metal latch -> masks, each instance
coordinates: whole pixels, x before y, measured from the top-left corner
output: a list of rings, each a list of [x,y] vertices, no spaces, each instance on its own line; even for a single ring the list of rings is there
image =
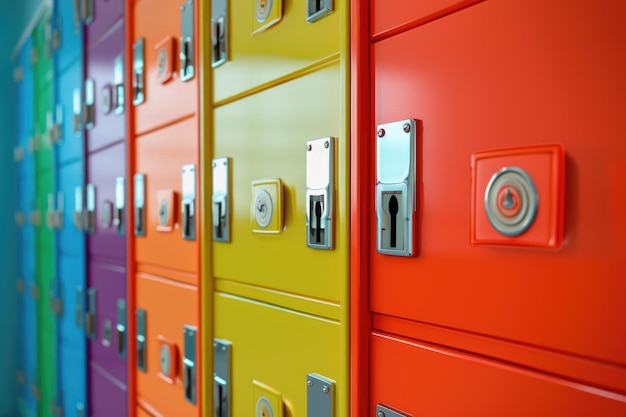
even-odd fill
[[[86,189],[86,208],[85,231],[88,233],[95,233],[96,218],[95,220],[96,200],[96,192],[94,184],[87,184]]]
[[[123,114],[125,101],[124,100],[124,65],[123,56],[121,55],[115,59],[114,68],[114,83],[113,87],[114,93],[114,102],[115,114]]]
[[[46,219],[46,224],[47,228],[51,230],[55,229],[56,224],[55,223],[56,216],[55,203],[55,197],[54,193],[50,192],[47,196],[48,204],[47,202]]]
[[[376,407],[376,417],[412,417],[410,414],[402,413],[394,410],[383,405],[378,404]]]
[[[89,339],[95,340],[96,336],[96,307],[97,309],[96,300],[96,288],[89,288],[87,292],[88,302],[88,312],[86,313],[85,326],[86,334]]]
[[[116,327],[117,333],[117,352],[120,357],[123,358],[126,356],[126,302],[122,299],[118,299],[117,304],[117,323]]]
[[[228,24],[228,2],[225,0],[213,0],[212,5],[212,57],[212,65],[214,68],[220,66],[228,60],[228,46],[227,42]]]
[[[196,169],[194,164],[189,164],[182,167],[182,209],[183,225],[182,229],[183,239],[188,240],[195,240],[196,236],[196,218],[195,214],[196,186]]]
[[[82,106],[82,100],[80,87],[73,90],[73,127],[74,135],[78,138],[81,134],[81,126],[82,112],[81,114]]]
[[[401,256],[414,256],[416,200],[415,184],[416,170],[415,161],[417,124],[415,120],[410,119],[378,126],[376,144],[376,199],[377,235],[377,251],[382,254]]]
[[[80,403],[77,403],[76,405],[77,417],[84,417],[85,415],[85,408],[84,404]]]
[[[195,405],[196,403],[196,381],[197,377],[196,360],[196,338],[197,328],[189,325],[184,325],[184,347],[183,370],[183,377],[185,397],[188,402]]]
[[[145,63],[144,65],[145,57],[145,38],[140,38],[133,44],[133,78],[132,82],[133,90],[133,103],[135,106],[145,102]]]
[[[64,196],[63,192],[59,191],[57,194],[57,205],[56,210],[54,214],[54,221],[53,221],[55,229],[61,230],[63,227],[64,204]]]
[[[306,0],[306,18],[308,22],[313,22],[333,12],[333,0]]]
[[[180,49],[180,80],[184,82],[194,78],[194,7],[193,0],[187,0],[181,7],[181,26]]]
[[[77,230],[81,231],[84,229],[83,220],[83,209],[84,205],[83,200],[83,194],[82,187],[76,186],[74,194],[74,224]]]
[[[81,7],[80,0],[73,0],[74,18],[74,31],[75,35],[80,33],[82,17],[81,14]]]
[[[137,357],[137,367],[145,373],[147,368],[146,365],[146,341],[146,310],[137,308],[136,313],[136,327]]]
[[[58,143],[61,141],[62,137],[63,110],[62,104],[57,104],[55,113],[52,119],[52,113],[50,113],[51,120],[49,120],[49,126],[48,135],[52,143]]]
[[[91,24],[94,18],[94,13],[93,0],[82,0],[82,19],[85,25],[87,25]]]
[[[124,177],[116,177],[115,198],[115,208],[113,216],[113,224],[117,229],[118,235],[123,236],[124,234],[124,219],[125,197],[125,181]]]
[[[83,323],[84,299],[83,288],[77,285],[76,290],[75,314],[76,326],[79,328],[83,328]]]
[[[231,342],[218,339],[214,339],[214,395],[215,417],[230,417],[230,385],[231,375],[230,371],[231,355]]]
[[[86,79],[85,82],[85,89],[84,112],[84,121],[85,127],[88,131],[93,128],[95,124],[95,83],[93,79]]]
[[[335,406],[335,385],[334,381],[314,373],[307,374],[307,417],[332,417],[336,414],[334,412]]]
[[[213,237],[214,241],[223,242],[229,242],[229,158],[218,158],[213,160],[213,177],[212,206],[213,228]]]
[[[146,221],[145,216],[145,174],[135,174],[134,177],[135,206],[135,213],[134,224],[135,222],[134,232],[135,236],[145,236],[145,225]]]
[[[332,249],[334,242],[333,236],[334,206],[334,168],[335,140],[331,137],[307,141],[307,154],[306,177],[307,181],[306,198],[306,212],[307,246],[311,248],[324,249]]]

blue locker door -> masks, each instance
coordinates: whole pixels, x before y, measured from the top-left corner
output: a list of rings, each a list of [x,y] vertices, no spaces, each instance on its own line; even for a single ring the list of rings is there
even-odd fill
[[[82,208],[82,198],[84,185],[84,167],[82,126],[80,112],[82,105],[83,51],[83,27],[77,1],[54,0],[54,36],[56,47],[54,55],[55,111],[54,119],[60,133],[55,144],[56,148],[57,208],[61,216],[56,235],[57,254],[56,296],[63,307],[57,311],[57,394],[56,403],[58,415],[85,415],[86,405],[86,349],[84,332],[85,240],[80,221],[76,222],[77,203]]]
[[[24,44],[17,60],[17,68],[21,75],[17,85],[18,127],[17,134],[22,155],[22,159],[18,165],[18,211],[24,215],[23,223],[18,230],[19,255],[18,266],[19,279],[23,281],[22,290],[19,296],[19,346],[20,394],[19,403],[21,415],[30,417],[37,415],[37,402],[33,388],[37,382],[37,348],[36,325],[37,321],[36,304],[35,277],[35,239],[33,222],[37,220],[35,210],[35,186],[33,149],[34,119],[33,87],[34,83],[31,62],[32,41],[28,39]]]

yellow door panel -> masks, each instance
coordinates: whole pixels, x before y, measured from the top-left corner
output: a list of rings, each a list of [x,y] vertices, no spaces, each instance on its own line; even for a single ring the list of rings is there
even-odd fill
[[[349,189],[348,166],[349,138],[342,132],[341,81],[339,65],[335,64],[324,69],[287,83],[215,109],[215,157],[231,157],[232,165],[231,237],[229,243],[214,242],[213,247],[213,273],[216,278],[228,280],[333,302],[342,302],[347,287],[348,275],[348,217]],[[306,232],[306,169],[307,141],[325,137],[335,137],[336,150],[335,165],[335,247],[332,251],[307,248]],[[282,181],[283,228],[276,233],[255,233],[259,228],[251,212],[260,204],[255,197],[253,185],[268,191],[268,195],[275,194],[273,181],[261,181],[261,188],[255,181],[277,179]],[[273,198],[273,206],[281,205],[280,199]],[[274,207],[275,215],[281,211]],[[275,223],[269,221],[268,228]]]
[[[330,0],[308,2],[304,0],[284,0],[282,10],[278,10],[281,2],[277,0],[230,0],[229,5],[229,15],[226,20],[227,52],[228,57],[226,62],[214,70],[214,98],[216,103],[222,101],[294,73],[305,71],[310,67],[333,57],[337,58],[342,48],[342,39],[348,39],[347,24],[348,15],[346,11],[347,0],[334,0],[334,10],[327,14],[317,12],[318,19],[311,22],[307,22],[307,4],[330,3]]]
[[[332,411],[336,417],[348,415],[347,364],[346,348],[347,333],[340,322],[321,318],[218,292],[215,296],[215,309],[220,313],[215,315],[215,338],[231,342],[230,368],[231,372],[229,385],[231,416],[307,416],[307,397],[317,401],[315,394],[324,393],[321,397],[329,396],[328,403],[333,404]],[[205,391],[210,391],[210,386]]]

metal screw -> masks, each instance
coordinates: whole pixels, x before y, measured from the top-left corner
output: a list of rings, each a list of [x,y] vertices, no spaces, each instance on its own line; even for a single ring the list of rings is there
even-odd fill
[[[322,390],[324,393],[328,393],[329,391],[329,387],[325,385],[324,385]]]
[[[324,146],[325,148],[329,148],[329,141],[325,141]]]
[[[314,384],[313,380],[308,380],[307,383],[308,386],[310,387],[314,385]]]
[[[410,124],[407,123],[403,125],[403,129],[406,133],[410,132]]]
[[[382,137],[385,136],[385,130],[381,128],[377,132],[378,137]]]
[[[385,413],[382,411],[378,411],[377,416],[378,417],[385,417]]]
[[[310,151],[312,150],[312,145],[308,144],[310,145],[307,145],[307,150]]]

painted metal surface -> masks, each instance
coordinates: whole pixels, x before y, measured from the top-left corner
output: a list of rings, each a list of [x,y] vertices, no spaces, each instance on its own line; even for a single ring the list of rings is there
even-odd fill
[[[602,415],[613,416],[624,415],[626,408],[626,397],[553,376],[540,373],[501,362],[491,361],[482,357],[413,340],[392,337],[379,333],[373,333],[371,341],[371,377],[372,395],[370,409],[374,410],[377,404],[383,404],[410,416],[448,416],[453,415],[476,416],[494,415],[527,416],[551,416],[558,414],[573,416]]]
[[[349,156],[347,60],[348,2],[335,1],[333,12],[313,22],[307,22],[306,2],[294,2],[278,11],[276,3],[231,1],[226,22],[228,60],[214,68],[212,125],[204,132],[213,135],[213,148],[209,148],[204,158],[228,157],[231,162],[229,242],[213,242],[209,272],[215,279],[215,337],[232,342],[232,384],[230,396],[232,415],[252,414],[269,406],[276,407],[276,415],[298,415],[307,413],[306,378],[309,373],[315,373],[335,381],[334,415],[348,415],[348,329],[347,325],[348,249]],[[334,244],[307,245],[307,211],[311,213],[312,200],[307,200],[307,148],[321,138],[327,138],[335,144],[331,176],[324,164],[317,174],[311,173],[311,184],[324,183],[325,178],[335,178],[329,188],[334,195],[333,218]],[[261,9],[270,7],[267,20],[254,16],[257,4]],[[205,383],[213,383],[213,376],[205,375]],[[306,370],[298,366],[300,362],[307,363]],[[267,404],[259,400],[267,393]],[[316,216],[321,216],[324,211],[318,208]],[[294,335],[285,339],[282,332]]]
[[[152,1],[140,0],[134,3],[133,17],[134,29],[133,42],[143,38],[144,42],[144,80],[145,102],[134,107],[135,133],[139,135],[151,130],[196,114],[199,106],[197,51],[197,23],[191,26],[196,41],[191,51],[195,64],[195,71],[192,78],[183,81],[181,77],[181,63],[182,11],[183,7],[192,9],[195,23],[197,21],[199,1],[167,0]],[[197,154],[195,147],[188,150]]]
[[[20,412],[24,415],[34,415],[37,410],[36,400],[33,395],[30,388],[32,384],[37,382],[37,317],[36,300],[32,297],[30,289],[35,286],[35,233],[31,215],[35,208],[35,178],[33,153],[29,151],[29,145],[34,133],[34,84],[33,73],[30,61],[30,53],[32,46],[32,40],[28,39],[20,52],[16,62],[16,67],[19,74],[17,85],[18,114],[17,131],[18,142],[17,147],[17,153],[23,158],[17,163],[18,179],[18,199],[17,216],[23,218],[15,220],[22,224],[18,229],[19,254],[17,284],[18,288],[19,334],[18,374],[17,379],[20,397],[19,402]]]
[[[135,367],[137,378],[137,400],[140,407],[151,412],[155,411],[162,415],[199,415],[199,407],[186,399],[185,372],[183,361],[185,350],[184,330],[186,325],[198,327],[199,310],[197,286],[174,282],[154,275],[139,273],[135,280],[137,296],[136,308],[145,310],[146,337],[145,346],[145,371],[138,369],[136,364],[130,365]],[[198,378],[190,389],[198,401],[204,394],[200,390],[198,373]],[[196,351],[200,349],[200,339],[196,338]]]
[[[109,103],[113,100],[115,79],[115,62],[118,57],[123,56],[124,46],[124,20],[120,19],[114,22],[105,35],[95,40],[86,37],[87,45],[85,79],[94,81],[93,127],[86,126],[87,131],[86,142],[87,152],[93,152],[125,138],[125,113],[119,114],[112,109],[107,110],[106,101],[109,94]]]
[[[87,353],[82,321],[78,317],[77,307],[84,305],[83,297],[86,283],[85,269],[86,265],[85,240],[81,224],[76,224],[76,190],[84,190],[84,171],[82,123],[76,114],[76,96],[80,97],[83,77],[83,28],[79,9],[76,2],[56,1],[54,5],[52,42],[54,65],[55,106],[53,115],[54,123],[59,127],[55,141],[56,160],[55,167],[57,181],[55,200],[58,223],[56,227],[56,261],[55,300],[57,335],[57,382],[55,404],[57,414],[71,415],[80,407],[85,407],[87,390]]]
[[[87,257],[87,284],[85,290],[85,326],[87,341],[88,368],[87,375],[88,391],[87,395],[89,416],[128,415],[127,365],[125,352],[119,346],[127,346],[127,333],[117,331],[118,317],[118,302],[126,302],[126,237],[124,231],[126,210],[117,211],[116,187],[120,178],[124,178],[126,159],[124,90],[116,70],[123,63],[124,39],[123,1],[116,2],[93,0],[92,19],[85,19],[85,78],[94,86],[91,91],[87,82],[84,86],[85,92],[84,112],[86,159],[86,188],[94,191],[85,193],[85,212],[87,235],[86,245]],[[119,228],[116,219],[122,222]]]
[[[353,277],[354,323],[353,366],[371,370],[355,374],[361,388],[353,392],[353,406],[371,392],[368,413],[380,402],[413,414],[451,415],[450,395],[463,399],[465,392],[438,389],[452,383],[447,376],[462,375],[475,387],[502,382],[503,392],[540,393],[546,401],[513,406],[507,413],[552,415],[555,408],[572,406],[571,415],[583,415],[596,408],[607,414],[624,414],[624,338],[612,329],[623,328],[624,274],[622,231],[626,230],[619,208],[624,204],[618,173],[626,155],[618,119],[624,108],[621,98],[626,88],[622,75],[626,62],[617,52],[623,32],[624,5],[609,1],[574,9],[565,3],[486,1],[436,18],[432,17],[370,39],[379,28],[361,28],[358,61],[368,66],[356,72],[364,78],[355,111],[354,154],[358,162],[352,175],[368,185],[356,184],[353,201],[361,207],[373,206],[376,126],[408,118],[418,119],[422,127],[416,153],[418,168],[418,252],[415,258],[402,258],[375,253],[376,221],[371,212],[356,209],[353,226]],[[488,219],[487,209],[494,206],[506,217],[513,208],[490,194],[489,181],[499,172],[526,172],[532,180],[529,202],[538,197],[536,218],[529,228],[511,237],[499,232]],[[402,342],[384,334],[400,335],[496,359],[481,369],[464,366],[462,361],[421,360],[420,347],[402,353]],[[462,413],[486,415],[505,404],[467,388],[467,398],[476,399]],[[391,6],[393,2],[363,2],[354,12]],[[520,367],[498,376],[490,373],[504,361]],[[559,164],[558,151],[541,153],[544,145],[565,151],[565,167]],[[528,379],[513,375],[531,367],[537,374]],[[596,396],[585,394],[586,386],[608,390]],[[564,210],[559,209],[560,186],[565,188]],[[564,239],[560,240],[558,222],[564,222]],[[426,392],[425,397],[409,396],[408,392]],[[433,8],[442,2],[420,2]],[[554,381],[548,375],[559,375],[562,380]],[[531,31],[524,22],[534,21]],[[583,384],[577,389],[571,381]]]
[[[41,220],[35,228],[35,269],[37,293],[37,309],[38,387],[40,394],[40,415],[45,417],[53,415],[56,398],[57,366],[57,351],[55,319],[50,304],[50,296],[54,294],[54,281],[56,277],[56,248],[54,232],[48,218],[48,213],[55,208],[50,206],[49,196],[55,192],[54,152],[49,134],[50,120],[54,105],[54,95],[52,53],[50,39],[52,24],[51,12],[48,8],[33,31],[33,50],[31,56],[34,77],[35,139],[34,147],[36,204]]]
[[[182,209],[182,167],[188,164],[197,164],[199,142],[196,118],[192,118],[139,137],[135,141],[136,163],[136,171],[145,175],[145,206],[144,210],[145,226],[145,236],[135,238],[136,252],[136,260],[142,270],[151,266],[170,269],[170,278],[198,286],[199,246],[199,239],[187,240],[183,238],[184,213]],[[194,187],[197,196],[193,208],[195,214],[200,212],[200,203],[198,187]],[[165,209],[170,219],[162,224],[159,217]],[[195,215],[195,224],[199,225],[199,216]],[[166,198],[173,194],[174,198]]]

